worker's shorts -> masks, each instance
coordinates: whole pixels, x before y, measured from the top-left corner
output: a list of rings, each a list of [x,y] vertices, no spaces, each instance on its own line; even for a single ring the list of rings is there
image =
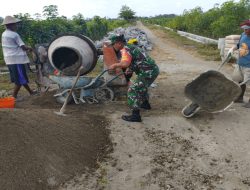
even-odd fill
[[[25,85],[29,83],[26,71],[25,64],[10,64],[12,65],[7,65],[10,73],[10,76],[11,82],[16,84],[17,85]]]

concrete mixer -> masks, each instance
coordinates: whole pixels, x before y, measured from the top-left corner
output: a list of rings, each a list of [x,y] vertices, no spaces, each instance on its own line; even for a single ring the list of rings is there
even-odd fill
[[[48,59],[50,63],[53,68],[61,73],[60,75],[48,75],[49,79],[51,80],[59,86],[59,90],[55,95],[57,102],[62,103],[65,105],[69,102],[73,102],[73,100],[76,104],[83,103],[96,103],[113,100],[114,96],[114,92],[111,83],[124,73],[120,73],[107,80],[104,79],[103,75],[107,73],[108,69],[104,70],[96,77],[83,76],[92,71],[95,67],[97,62],[98,56],[97,50],[94,44],[90,39],[85,36],[79,35],[73,35],[67,34],[56,37],[49,45],[48,48]],[[65,111],[59,111],[63,113]]]

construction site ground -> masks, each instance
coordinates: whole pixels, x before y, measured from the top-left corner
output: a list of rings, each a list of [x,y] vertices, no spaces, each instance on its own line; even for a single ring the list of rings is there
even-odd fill
[[[104,104],[84,104],[80,105],[72,104],[67,106],[67,116],[58,116],[53,111],[59,111],[61,105],[55,102],[54,91],[36,96],[28,96],[26,91],[21,91],[25,96],[24,100],[16,103],[16,109],[0,109],[0,190],[88,190],[185,190],[250,190],[250,119],[249,115],[250,109],[243,108],[241,104],[234,104],[228,109],[219,113],[208,113],[201,110],[192,118],[184,118],[181,113],[182,108],[190,101],[184,96],[184,88],[188,82],[203,72],[212,69],[216,69],[221,62],[206,61],[199,57],[191,47],[179,46],[163,32],[157,29],[149,29],[139,23],[140,28],[147,33],[148,37],[153,44],[153,50],[149,53],[156,61],[160,68],[161,72],[155,83],[154,88],[149,89],[152,110],[148,111],[141,110],[142,123],[130,123],[122,120],[121,115],[129,111],[125,99]],[[223,73],[230,77],[234,68],[229,64],[222,69]],[[250,91],[248,87],[246,96],[249,96]]]

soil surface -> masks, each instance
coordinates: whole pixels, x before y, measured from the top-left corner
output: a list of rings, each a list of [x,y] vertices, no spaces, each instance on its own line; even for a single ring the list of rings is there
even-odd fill
[[[184,89],[187,83],[200,74],[210,69],[216,69],[221,62],[205,61],[198,57],[194,51],[188,47],[177,46],[163,31],[156,29],[149,29],[139,23],[140,28],[146,32],[154,47],[150,53],[159,65],[161,72],[155,83],[154,88],[150,88],[150,99],[152,110],[148,111],[141,110],[143,123],[130,123],[122,120],[121,115],[129,111],[125,101],[120,100],[105,104],[95,104],[71,105],[67,106],[67,116],[58,116],[53,111],[59,111],[61,105],[56,103],[52,92],[36,96],[26,96],[23,102],[18,102],[14,110],[0,109],[0,190],[45,190],[49,189],[68,190],[102,189],[107,190],[195,190],[199,189],[210,190],[250,190],[250,132],[249,127],[250,119],[248,115],[250,110],[242,107],[242,104],[234,104],[225,111],[218,113],[210,113],[200,110],[194,117],[187,119],[182,116],[181,111],[190,101],[184,96]],[[230,65],[225,65],[221,71],[230,78],[234,68]],[[246,100],[249,95],[250,89],[247,89]]]

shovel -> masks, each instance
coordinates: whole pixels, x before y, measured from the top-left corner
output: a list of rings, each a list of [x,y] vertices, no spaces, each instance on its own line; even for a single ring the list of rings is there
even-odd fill
[[[80,76],[81,72],[81,71],[83,68],[83,66],[81,66],[78,71],[76,78],[67,96],[62,107],[61,108],[59,112],[53,112],[56,114],[62,116],[66,116],[65,111],[66,111],[66,107],[68,102],[69,97],[70,97],[77,82]]]

